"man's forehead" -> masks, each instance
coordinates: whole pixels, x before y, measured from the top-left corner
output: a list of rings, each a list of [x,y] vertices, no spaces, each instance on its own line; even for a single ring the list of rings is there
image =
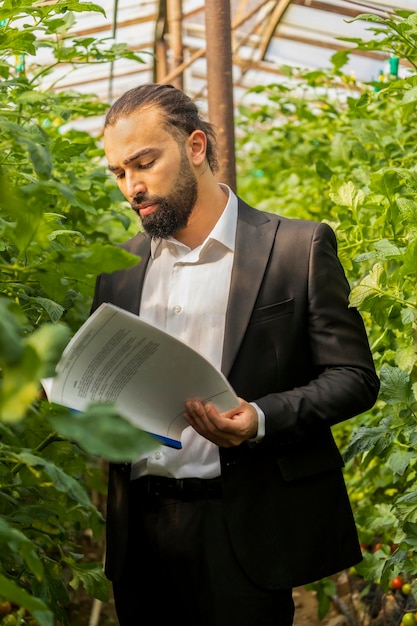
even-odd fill
[[[121,124],[126,125],[134,124],[140,126],[147,124],[155,124],[162,125],[164,117],[163,111],[158,107],[154,105],[147,105],[126,113],[121,113],[113,125],[113,126],[117,126]]]
[[[112,124],[105,127],[104,132],[104,137],[107,138],[118,136],[120,141],[136,138],[137,141],[145,140],[147,142],[153,137],[169,134],[167,126],[164,122],[162,112],[156,107],[137,110],[127,115],[122,115]]]
[[[106,128],[104,134],[104,149],[112,170],[122,164],[128,164],[140,158],[155,157],[157,153],[166,150],[172,150],[178,143],[174,136],[162,122],[158,111],[148,111],[142,115],[138,112],[125,117],[120,117],[117,123]]]

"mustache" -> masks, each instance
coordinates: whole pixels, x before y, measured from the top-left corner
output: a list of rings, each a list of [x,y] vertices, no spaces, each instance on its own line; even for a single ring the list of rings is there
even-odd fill
[[[156,202],[154,201],[156,200],[149,197],[145,195],[147,194],[138,193],[132,200],[130,204],[133,211],[139,215],[140,208],[144,206],[146,204],[150,204]]]

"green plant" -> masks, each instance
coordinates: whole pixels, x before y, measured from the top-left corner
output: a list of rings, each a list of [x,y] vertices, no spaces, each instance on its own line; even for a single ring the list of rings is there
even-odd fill
[[[337,592],[335,582],[329,578],[326,578],[319,581],[306,585],[306,589],[309,591],[313,591],[316,593],[318,609],[318,616],[320,620],[324,618],[327,614],[329,610],[332,603],[332,600],[336,595]]]
[[[104,526],[103,514],[91,501],[92,492],[105,494],[106,471],[100,459],[119,461],[134,459],[141,449],[150,445],[148,437],[125,421],[111,406],[99,410],[94,406],[80,416],[44,401],[40,380],[52,375],[60,354],[72,334],[88,315],[96,274],[135,264],[138,260],[114,245],[132,229],[130,214],[104,167],[99,138],[75,129],[76,119],[102,115],[106,105],[93,96],[44,87],[44,82],[54,66],[65,63],[69,71],[80,65],[107,62],[122,56],[141,62],[127,47],[89,38],[75,39],[69,32],[78,11],[103,11],[99,6],[72,0],[55,3],[42,3],[4,0],[0,9],[0,460],[0,599],[18,608],[6,618],[20,619],[26,610],[41,626],[67,623],[66,610],[74,590],[82,583],[88,594],[104,601],[108,596],[108,582],[104,577],[101,559],[91,563],[83,554],[86,533],[100,544]],[[37,65],[36,52],[47,47],[51,60],[48,66]]]

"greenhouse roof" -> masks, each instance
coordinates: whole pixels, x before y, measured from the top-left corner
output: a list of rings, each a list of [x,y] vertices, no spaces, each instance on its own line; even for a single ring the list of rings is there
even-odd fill
[[[352,49],[343,71],[362,81],[371,81],[388,72],[389,56],[373,50],[364,51],[354,50],[354,44],[342,38],[373,39],[372,24],[356,17],[370,13],[386,18],[395,10],[417,11],[417,0],[278,0],[230,0],[233,96],[237,104],[250,87],[281,81],[283,65],[297,68],[322,69],[330,67],[332,54],[340,50]],[[207,98],[206,9],[203,0],[101,0],[97,3],[105,10],[105,16],[95,12],[78,14],[74,29],[77,35],[113,39],[128,46],[142,57],[143,63],[122,59],[100,66],[85,66],[70,73],[62,67],[58,70],[62,76],[59,83],[59,88],[73,88],[78,91],[98,94],[101,99],[111,102],[129,88],[153,80],[173,82],[180,72],[183,89],[193,97],[203,101]],[[209,6],[221,5],[223,0],[210,0]],[[164,59],[160,55],[156,43],[164,48]],[[406,65],[400,60],[400,71],[407,71]],[[174,57],[179,54],[181,59],[174,61]]]

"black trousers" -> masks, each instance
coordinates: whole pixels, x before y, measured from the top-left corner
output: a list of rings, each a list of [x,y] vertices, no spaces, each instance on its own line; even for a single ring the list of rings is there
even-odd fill
[[[255,585],[246,575],[235,558],[225,523],[222,496],[195,497],[183,499],[143,493],[138,480],[131,484],[128,548],[126,565],[122,577],[113,583],[114,600],[120,626],[139,626],[146,624],[166,626],[169,620],[178,619],[182,626],[289,626],[293,625],[294,609],[291,590],[266,590]]]

